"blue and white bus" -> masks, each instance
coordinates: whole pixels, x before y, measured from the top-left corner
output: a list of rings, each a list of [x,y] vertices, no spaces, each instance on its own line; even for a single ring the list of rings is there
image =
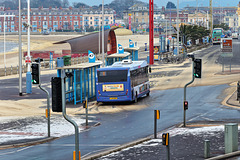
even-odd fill
[[[116,62],[112,65],[108,67],[102,68],[97,69],[96,84],[96,92],[97,102],[108,102],[129,101],[133,101],[137,102],[137,99],[142,96],[145,95],[149,96],[150,90],[150,85],[148,71],[148,65],[146,61],[132,61],[129,59],[120,62]]]

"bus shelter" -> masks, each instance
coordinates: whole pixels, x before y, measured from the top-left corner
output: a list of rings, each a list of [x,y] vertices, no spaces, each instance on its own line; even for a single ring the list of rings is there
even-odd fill
[[[110,66],[111,65],[115,62],[119,62],[123,60],[124,59],[129,59],[130,57],[130,53],[126,52],[122,53],[117,53],[109,55],[106,57],[106,66]]]
[[[129,48],[124,48],[125,51],[130,53],[132,61],[138,61],[138,52],[139,48],[137,47],[131,47]]]
[[[87,96],[89,100],[97,95],[96,94],[95,90],[96,86],[95,80],[97,69],[101,67],[99,66],[103,63],[98,61],[94,63],[84,63],[76,65],[60,67],[57,68],[57,76],[60,77],[61,77],[61,70],[64,69],[65,73],[72,73],[73,76],[69,77],[66,77],[66,101],[70,102],[73,101],[74,101],[74,105],[75,105],[80,102],[81,104],[85,99]]]

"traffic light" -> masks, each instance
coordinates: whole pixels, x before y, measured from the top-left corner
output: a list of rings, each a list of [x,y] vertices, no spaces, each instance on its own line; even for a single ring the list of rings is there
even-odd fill
[[[188,101],[184,101],[184,110],[187,110],[188,108]]]
[[[62,112],[62,94],[61,79],[60,77],[52,77],[51,81],[52,87],[52,111],[55,112]]]
[[[32,84],[39,84],[40,80],[40,70],[39,63],[32,63],[32,67],[31,65],[32,71]]]
[[[202,66],[202,60],[200,59],[195,59],[194,62],[194,74],[195,78],[201,78]]]
[[[162,136],[162,144],[168,146],[169,144],[169,133],[163,133]]]

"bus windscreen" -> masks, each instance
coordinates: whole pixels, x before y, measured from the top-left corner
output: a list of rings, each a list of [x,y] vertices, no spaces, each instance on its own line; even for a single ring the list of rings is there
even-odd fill
[[[110,71],[112,70],[109,70],[105,71],[98,71],[97,73],[98,81],[99,83],[108,82],[126,82],[127,80],[128,70],[118,70]]]

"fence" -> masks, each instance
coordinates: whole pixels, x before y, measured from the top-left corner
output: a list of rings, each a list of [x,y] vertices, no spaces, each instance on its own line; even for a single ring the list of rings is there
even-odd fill
[[[10,75],[19,74],[19,66],[17,65],[18,66],[14,66],[8,67],[0,68],[0,76],[6,76]],[[49,70],[49,69],[51,70],[56,69],[56,60],[55,60],[51,62],[48,60],[43,60],[45,61],[41,62],[41,70]],[[81,57],[71,58],[71,65],[75,65],[77,64],[84,63],[88,62],[88,56],[83,56],[85,57]],[[26,73],[27,71],[27,64],[23,64],[25,65],[22,65],[22,73]]]

